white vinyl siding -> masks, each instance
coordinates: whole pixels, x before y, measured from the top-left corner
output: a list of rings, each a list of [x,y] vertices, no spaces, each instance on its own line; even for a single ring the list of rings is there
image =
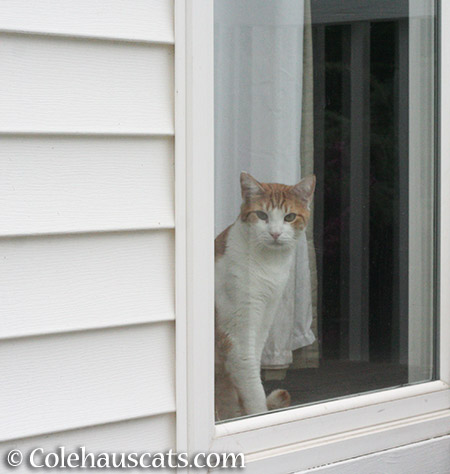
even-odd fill
[[[14,34],[2,34],[0,29],[0,55],[2,59],[2,73],[0,77],[0,131],[20,133],[94,133],[173,134],[173,107],[166,106],[173,103],[173,47],[169,45],[155,45],[138,43],[103,41],[46,36]]]
[[[171,230],[154,231],[46,236],[19,238],[1,238],[0,245],[2,268],[0,275],[0,289],[2,313],[1,338],[8,338],[114,326],[174,320],[173,290],[173,235]]]
[[[62,432],[55,436],[44,435],[0,443],[0,452],[5,453],[12,449],[19,449],[26,454],[37,447],[41,447],[47,452],[52,452],[59,446],[64,446],[67,452],[76,452],[80,446],[86,446],[86,451],[95,453],[106,452],[126,453],[133,452],[143,453],[148,452],[164,452],[175,445],[175,414],[164,414],[116,423],[112,423]],[[35,468],[28,467],[25,463],[18,468],[13,471],[21,474],[38,472]],[[51,469],[52,473],[71,472],[67,469]],[[142,472],[141,468],[130,472]]]
[[[0,177],[0,203],[2,210],[0,225],[0,235],[21,235],[51,233],[170,228],[174,226],[173,207],[173,137],[128,137],[111,135],[107,137],[0,136],[0,159],[3,165]]]
[[[127,1],[117,0],[68,1],[44,0],[38,2],[0,1],[0,189],[2,216],[0,223],[0,371],[3,380],[0,395],[0,446],[83,445],[93,451],[159,451],[175,446],[174,223],[174,57],[173,2],[164,0]],[[25,465],[16,472],[28,472]]]
[[[0,440],[51,432],[174,411],[175,403],[173,384],[174,362],[173,323],[158,323],[158,324],[54,335],[16,340],[3,341],[0,348],[0,372],[2,376],[2,404],[9,409],[1,409],[0,426]]]
[[[101,38],[115,40],[120,39],[135,42],[168,43],[172,45],[174,41],[173,20],[173,0],[135,0],[131,3],[127,0],[60,0],[39,0],[39,7],[28,0],[1,0],[0,5],[0,15],[3,31],[38,33],[49,35]]]
[[[450,436],[444,436],[438,438],[411,444],[397,448],[384,451],[317,468],[295,473],[296,474],[347,474],[366,473],[407,474],[448,474],[450,471]]]

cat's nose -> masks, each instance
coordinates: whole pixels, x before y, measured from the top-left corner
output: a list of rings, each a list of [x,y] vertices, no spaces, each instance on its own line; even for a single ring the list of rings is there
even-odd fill
[[[281,234],[282,233],[270,232],[270,235],[274,238],[272,239],[277,240],[278,238]]]

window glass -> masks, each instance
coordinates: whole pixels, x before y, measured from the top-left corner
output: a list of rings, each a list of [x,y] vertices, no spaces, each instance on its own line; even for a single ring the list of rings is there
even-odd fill
[[[216,422],[434,379],[435,301],[434,287],[435,217],[435,2],[430,0],[215,0],[215,382]]]

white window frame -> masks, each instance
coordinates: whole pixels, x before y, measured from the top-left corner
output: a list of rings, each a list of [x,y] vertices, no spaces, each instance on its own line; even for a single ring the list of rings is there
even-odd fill
[[[440,186],[440,286],[443,290],[440,296],[440,368],[440,380],[356,396],[225,423],[216,426],[214,422],[214,266],[213,251],[214,229],[214,125],[213,0],[175,0],[175,51],[176,261],[177,450],[192,452],[244,452],[248,465],[246,472],[292,472],[450,434],[450,291],[450,185]],[[440,65],[442,85],[450,84],[450,2],[442,1],[440,16],[441,20]],[[443,132],[440,142],[440,178],[443,183],[450,183],[450,135]],[[450,86],[441,87],[440,125],[443,131],[450,129]]]

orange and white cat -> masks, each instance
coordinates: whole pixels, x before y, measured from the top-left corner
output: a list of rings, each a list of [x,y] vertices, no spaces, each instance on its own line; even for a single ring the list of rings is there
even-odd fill
[[[285,289],[299,238],[306,226],[310,215],[309,209],[315,188],[315,176],[308,176],[293,186],[271,183],[261,183],[244,171],[240,177],[242,197],[241,211],[236,221],[219,235],[215,241],[215,408],[217,421],[289,406],[291,397],[286,390],[275,390],[266,398],[260,377],[261,355],[272,324],[276,324],[276,310]]]

